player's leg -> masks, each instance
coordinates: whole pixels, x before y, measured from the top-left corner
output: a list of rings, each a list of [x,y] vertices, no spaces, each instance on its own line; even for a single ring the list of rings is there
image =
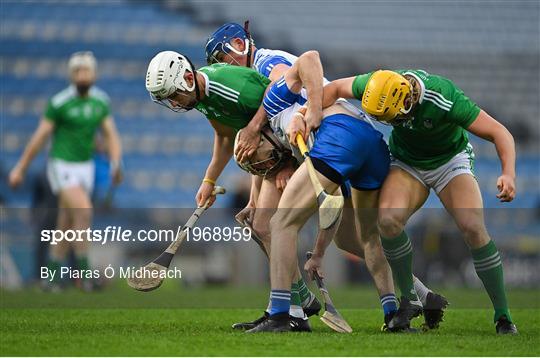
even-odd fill
[[[373,279],[379,295],[385,318],[387,324],[397,310],[397,302],[390,267],[384,255],[377,226],[379,190],[359,190],[352,188],[352,195],[357,217],[356,225],[358,226],[357,231],[361,233],[361,238],[364,250],[366,265]]]
[[[452,178],[449,182],[438,194],[442,202],[455,221],[471,251],[476,272],[483,284],[492,302],[494,309],[494,320],[497,324],[497,333],[518,333],[513,323],[509,310],[505,290],[502,263],[499,252],[495,244],[490,238],[485,227],[483,215],[483,203],[478,183],[471,174],[462,174]]]
[[[422,305],[418,298],[413,282],[412,265],[413,254],[411,241],[404,230],[406,224],[410,216],[423,205],[429,194],[428,190],[422,182],[411,174],[400,167],[392,166],[381,190],[380,196],[378,224],[383,249],[394,276],[395,284],[399,287],[401,294],[400,308],[388,326],[392,330],[401,330],[409,328],[410,320],[420,314],[422,310]]]
[[[263,180],[254,216],[253,228],[259,235],[262,240],[269,255],[271,255],[270,223],[270,219],[274,214],[278,205],[282,193],[277,189],[273,180]],[[291,304],[292,304],[291,315],[295,317],[304,317],[301,307],[308,317],[318,313],[321,308],[321,306],[315,295],[308,288],[300,272],[298,267],[293,278]],[[270,312],[270,302],[266,311]]]
[[[279,202],[278,209],[270,221],[270,227],[272,239],[271,246],[271,280],[272,286],[271,297],[272,305],[270,318],[249,332],[290,330],[288,315],[291,297],[291,286],[298,266],[297,253],[297,245],[298,233],[309,217],[318,210],[315,193],[311,185],[305,185],[311,181],[304,162],[291,178]],[[319,180],[326,190],[335,191],[339,186],[318,173]]]
[[[356,224],[356,216],[354,211],[352,199],[349,194],[349,197],[345,197],[344,205],[341,220],[334,236],[334,241],[337,247],[340,249],[359,257],[359,258],[364,259],[364,249],[360,237],[359,227]],[[323,233],[322,229],[319,233]]]

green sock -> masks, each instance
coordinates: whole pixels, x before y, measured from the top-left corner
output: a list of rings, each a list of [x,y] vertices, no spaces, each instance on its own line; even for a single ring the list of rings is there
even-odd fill
[[[299,292],[299,288],[297,283],[293,283],[291,286],[291,297],[290,304],[293,305],[301,307],[302,303],[302,301]]]
[[[60,273],[61,265],[59,261],[52,259],[50,259],[47,265],[47,267],[51,272],[53,271],[56,273],[54,277],[53,282],[56,282],[60,281]]]
[[[313,294],[309,289],[306,284],[303,278],[300,278],[295,285],[297,285],[299,295],[302,305],[304,305],[308,304],[311,300]]]
[[[403,231],[401,234],[394,238],[389,238],[381,237],[384,253],[389,263],[393,273],[394,279],[400,290],[402,296],[412,301],[418,300],[418,297],[414,287],[412,271],[412,260],[413,256],[411,243],[406,233]]]
[[[498,250],[491,239],[490,242],[481,248],[471,250],[472,255],[475,268],[477,274],[481,280],[491,300],[495,310],[494,317],[494,322],[503,315],[506,315],[507,319],[512,321],[508,307],[507,298],[506,299],[502,263]]]
[[[77,257],[76,262],[77,260],[77,268],[80,270],[89,270],[89,265],[87,256],[79,256],[81,257]]]

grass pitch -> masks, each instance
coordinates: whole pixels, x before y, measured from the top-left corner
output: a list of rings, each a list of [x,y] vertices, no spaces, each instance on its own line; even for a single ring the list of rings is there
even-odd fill
[[[118,356],[146,355],[161,356],[189,355],[232,356],[355,356],[360,355],[413,356],[540,356],[540,291],[511,291],[512,313],[521,334],[515,337],[496,337],[491,320],[492,312],[486,295],[480,290],[442,290],[452,304],[440,329],[419,334],[389,334],[378,331],[383,320],[374,290],[363,288],[331,289],[337,307],[355,330],[351,335],[334,333],[317,318],[310,319],[314,333],[263,334],[251,335],[229,329],[231,323],[258,317],[267,298],[267,291],[262,289],[202,288],[187,289],[169,285],[151,293],[132,292],[120,285],[98,293],[86,294],[73,289],[60,294],[46,294],[34,289],[16,292],[0,291],[0,355],[64,356],[99,355]],[[419,326],[423,319],[416,319],[414,325]]]

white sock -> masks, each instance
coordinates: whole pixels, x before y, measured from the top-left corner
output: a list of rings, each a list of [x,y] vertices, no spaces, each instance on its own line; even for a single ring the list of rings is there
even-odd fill
[[[289,312],[290,316],[298,318],[304,318],[305,316],[304,312],[301,306],[293,305],[291,305],[290,308]]]
[[[426,305],[426,301],[428,293],[432,292],[429,288],[424,285],[416,276],[413,276],[414,289],[415,289],[422,304],[424,306]]]

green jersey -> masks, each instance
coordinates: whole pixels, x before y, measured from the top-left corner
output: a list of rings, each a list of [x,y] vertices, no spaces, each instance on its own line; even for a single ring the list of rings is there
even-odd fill
[[[46,119],[51,121],[55,124],[52,143],[52,148],[49,154],[51,158],[56,158],[72,162],[81,162],[91,159],[94,149],[94,138],[96,130],[110,113],[108,97],[104,92],[95,87],[91,88],[87,97],[80,97],[77,92],[75,86],[70,86],[52,97],[49,101],[44,115]]]
[[[197,104],[195,108],[206,116],[209,120],[215,120],[227,126],[238,130],[246,126],[257,111],[263,99],[265,91],[270,82],[270,80],[254,70],[244,67],[218,63],[210,66],[202,67],[197,71],[205,77],[205,97]]]
[[[414,167],[424,170],[434,169],[446,163],[454,156],[466,148],[468,140],[466,128],[479,116],[480,108],[449,80],[440,76],[431,75],[422,70],[401,70],[395,72],[412,76],[417,80],[421,88],[419,101],[410,113],[410,119],[400,125],[393,128],[389,142],[390,151],[394,157]],[[355,77],[353,84],[353,95],[360,100],[372,72]]]

